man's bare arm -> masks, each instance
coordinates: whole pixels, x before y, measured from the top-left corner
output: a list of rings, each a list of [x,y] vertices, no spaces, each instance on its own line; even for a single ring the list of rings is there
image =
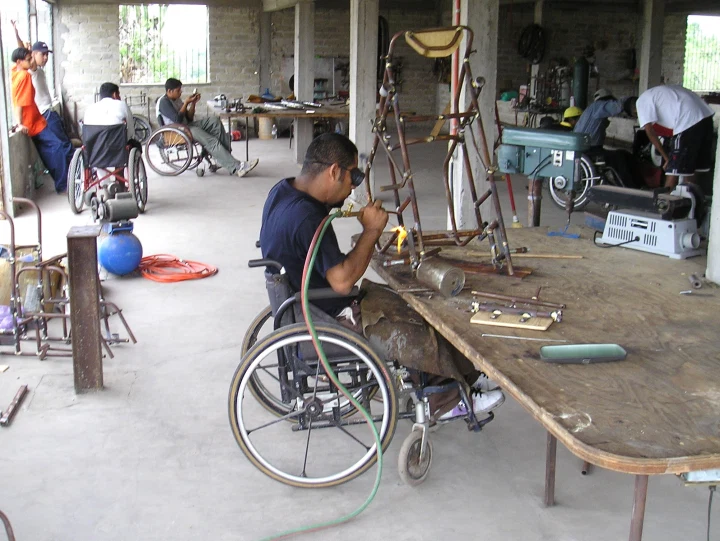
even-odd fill
[[[27,133],[28,131],[27,127],[25,127],[22,123],[22,106],[13,106],[13,108],[18,128],[19,126],[19,131],[23,133]]]
[[[344,261],[328,270],[325,277],[334,291],[346,295],[365,272],[373,256],[375,244],[382,234],[388,219],[387,213],[382,209],[380,201],[376,201],[361,210],[358,219],[363,226],[363,231],[354,248],[348,255]]]
[[[658,136],[653,127],[652,123],[647,123],[643,128],[652,144],[661,155],[664,161],[663,168],[665,168],[669,161],[669,157],[665,151],[660,141]]]

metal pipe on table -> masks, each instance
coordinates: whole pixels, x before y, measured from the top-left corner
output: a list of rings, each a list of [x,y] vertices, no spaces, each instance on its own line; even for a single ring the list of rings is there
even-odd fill
[[[494,299],[507,301],[515,303],[522,303],[532,305],[545,306],[558,309],[562,309],[566,308],[566,304],[553,303],[545,301],[541,301],[537,299],[527,298],[505,295],[494,293],[475,290],[470,291],[474,295]]]

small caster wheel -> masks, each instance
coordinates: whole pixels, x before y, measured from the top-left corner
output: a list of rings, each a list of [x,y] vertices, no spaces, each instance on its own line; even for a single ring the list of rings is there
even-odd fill
[[[196,170],[196,175],[199,177],[203,177],[205,173],[205,169],[203,168],[198,167]]]
[[[420,456],[423,432],[422,430],[413,430],[404,441],[399,451],[398,464],[398,472],[403,482],[411,486],[416,486],[420,484],[425,480],[429,473],[432,462],[432,444],[429,438],[427,438],[424,456]]]

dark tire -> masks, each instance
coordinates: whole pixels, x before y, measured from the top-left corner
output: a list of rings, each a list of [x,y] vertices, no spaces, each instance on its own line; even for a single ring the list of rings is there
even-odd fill
[[[413,430],[403,442],[399,452],[398,461],[398,472],[403,482],[411,486],[416,486],[420,484],[427,478],[432,464],[433,452],[431,440],[427,438],[424,456],[421,457],[421,451],[423,430]]]
[[[313,372],[314,388],[299,387],[292,382],[286,388],[297,397],[295,407],[287,416],[296,422],[291,426],[258,406],[248,387],[254,372],[277,368],[277,352],[295,349],[298,344],[309,344],[311,339],[303,323],[284,327],[259,340],[243,358],[233,377],[229,395],[229,415],[232,431],[242,451],[255,466],[267,475],[288,485],[307,488],[323,488],[345,483],[367,471],[377,459],[376,443],[363,416],[356,415],[351,419],[340,419],[340,394],[324,373],[322,366],[308,358],[304,363]],[[398,415],[395,389],[388,371],[366,341],[356,334],[339,326],[318,324],[316,328],[321,343],[344,350],[344,355],[329,359],[332,367],[346,383],[357,382],[349,387],[351,393],[360,395],[360,400],[373,416],[383,450],[387,448],[394,434]],[[368,375],[374,379],[382,400],[371,400],[366,392]],[[311,417],[312,402],[322,406],[317,417]]]
[[[144,213],[148,198],[148,185],[147,176],[141,152],[137,148],[132,148],[129,155],[128,168],[133,196],[136,202],[139,213]]]
[[[73,213],[78,214],[82,211],[84,203],[83,197],[85,186],[85,178],[86,170],[82,148],[77,148],[71,160],[68,171],[67,188],[68,202]]]
[[[138,115],[133,115],[134,127],[134,139],[135,139],[142,144],[144,144],[152,132],[151,125],[145,117]]]

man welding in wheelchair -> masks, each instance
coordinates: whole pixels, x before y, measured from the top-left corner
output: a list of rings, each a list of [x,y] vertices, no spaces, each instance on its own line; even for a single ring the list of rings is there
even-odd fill
[[[181,98],[183,88],[180,80],[173,78],[168,78],[165,84],[165,94],[158,102],[158,113],[164,124],[183,124],[189,129],[194,140],[200,143],[205,150],[211,154],[219,166],[228,170],[229,174],[244,177],[258,165],[259,159],[248,162],[244,162],[234,158],[231,153],[231,140],[219,118],[214,115],[200,120],[194,120],[195,114],[195,107],[201,96],[199,93],[195,92],[183,100]]]
[[[360,297],[317,300],[312,303],[345,326],[365,336],[384,358],[416,371],[414,378],[423,374],[427,385],[437,385],[448,379],[460,381],[472,397],[473,409],[476,414],[489,412],[503,403],[504,395],[458,351],[433,329],[397,295],[387,287],[365,280],[362,285]],[[358,151],[354,144],[343,135],[332,133],[319,136],[309,145],[299,177],[282,179],[271,189],[263,210],[260,242],[263,258],[282,263],[291,288],[300,291],[305,259],[317,229],[331,208],[340,207],[353,189],[362,183],[364,176],[358,167]],[[361,209],[358,218],[363,228],[354,248],[346,255],[340,251],[335,233],[331,225],[322,240],[315,265],[310,276],[310,289],[330,288],[340,295],[348,295],[357,281],[363,276],[372,258],[376,244],[389,218],[378,200]],[[445,421],[466,416],[468,412],[459,392],[455,390],[430,395],[430,414],[435,421]]]

